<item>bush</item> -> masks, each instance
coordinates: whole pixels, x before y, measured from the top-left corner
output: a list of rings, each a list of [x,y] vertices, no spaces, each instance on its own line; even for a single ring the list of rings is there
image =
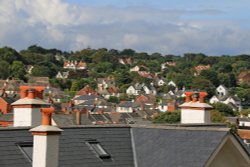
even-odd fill
[[[223,123],[227,120],[226,119],[223,113],[220,112],[216,110],[212,110],[211,113],[211,121],[215,123]]]
[[[180,121],[181,115],[179,111],[176,111],[172,112],[168,112],[162,113],[153,120],[153,123],[171,123],[169,124],[174,123],[179,123]]]
[[[223,103],[218,102],[218,103],[213,104],[214,109],[222,113],[226,116],[235,116],[236,115],[231,107]]]

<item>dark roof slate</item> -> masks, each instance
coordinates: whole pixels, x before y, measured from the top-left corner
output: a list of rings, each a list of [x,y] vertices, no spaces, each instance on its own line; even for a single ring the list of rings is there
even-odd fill
[[[132,128],[132,132],[135,148],[136,156],[138,167],[150,167],[155,166],[160,167],[167,166],[171,167],[174,166],[197,167],[204,166],[206,162],[216,149],[225,136],[226,136],[227,132],[223,131],[210,131],[188,130],[164,129],[140,128]]]
[[[64,128],[62,134],[60,138],[60,144],[59,167],[98,167],[102,166],[113,167],[133,167],[134,165],[130,131],[130,127],[104,127],[106,128],[98,127],[82,127],[78,128],[73,127],[69,128]],[[0,138],[0,167],[31,167],[31,164],[26,158],[15,144],[19,142],[32,142],[33,138],[30,132],[26,129],[22,128],[23,129],[11,129],[5,130],[1,129]],[[100,142],[102,146],[111,156],[110,161],[104,161],[97,156],[96,153],[84,142],[89,139],[95,139]]]

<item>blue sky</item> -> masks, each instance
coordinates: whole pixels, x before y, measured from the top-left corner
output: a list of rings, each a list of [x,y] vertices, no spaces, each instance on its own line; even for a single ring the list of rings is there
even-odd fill
[[[31,45],[36,44],[48,48],[56,48],[67,51],[74,50],[80,50],[87,47],[98,48],[106,47],[121,50],[127,48],[131,48],[139,52],[159,52],[163,54],[182,54],[188,52],[201,52],[209,55],[238,54],[250,54],[250,44],[248,41],[250,38],[250,0],[244,0],[162,0],[7,0],[0,0],[0,47],[9,46],[19,50],[24,49]]]

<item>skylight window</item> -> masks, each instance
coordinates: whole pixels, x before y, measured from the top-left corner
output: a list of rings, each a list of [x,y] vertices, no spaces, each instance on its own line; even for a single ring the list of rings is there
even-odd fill
[[[23,143],[18,143],[16,144],[21,151],[27,159],[31,162],[32,162],[33,148],[33,143],[29,142],[21,142]]]
[[[96,152],[99,157],[99,158],[103,159],[107,159],[111,158],[111,155],[107,153],[101,145],[100,142],[99,142],[96,140],[87,140],[86,143]]]

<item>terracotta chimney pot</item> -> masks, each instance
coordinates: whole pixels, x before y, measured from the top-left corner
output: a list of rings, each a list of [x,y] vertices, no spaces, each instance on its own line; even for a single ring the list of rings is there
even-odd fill
[[[51,117],[52,113],[56,110],[52,107],[50,108],[41,108],[42,116],[42,125],[51,125]]]
[[[36,95],[35,97],[35,90],[31,89],[28,91],[28,98],[31,99],[35,99]]]
[[[29,86],[20,86],[20,97],[21,99],[27,97],[27,91],[29,88]]]
[[[186,97],[185,102],[190,102],[191,101],[191,97],[193,93],[194,92],[185,92]]]
[[[208,94],[205,92],[200,92],[199,95],[199,101],[200,103],[204,103],[205,102],[205,98]]]

